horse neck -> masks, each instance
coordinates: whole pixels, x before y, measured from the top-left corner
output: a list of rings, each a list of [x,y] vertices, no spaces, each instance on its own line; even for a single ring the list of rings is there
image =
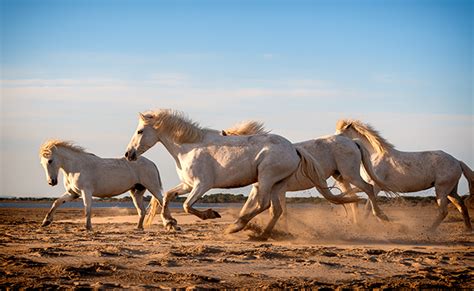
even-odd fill
[[[56,150],[56,154],[59,158],[61,162],[60,168],[66,173],[72,173],[80,171],[82,166],[83,165],[85,160],[88,159],[88,156],[93,156],[86,153],[77,152],[70,149],[64,148],[59,148]]]
[[[181,163],[179,158],[183,153],[184,155],[185,151],[182,144],[178,143],[171,138],[171,137],[166,135],[162,135],[161,137],[160,135],[160,141],[174,159],[178,167],[180,168]]]

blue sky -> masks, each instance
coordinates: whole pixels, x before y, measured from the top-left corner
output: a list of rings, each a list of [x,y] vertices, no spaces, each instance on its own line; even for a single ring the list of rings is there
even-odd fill
[[[73,140],[99,155],[106,157],[121,156],[137,123],[137,112],[154,108],[169,107],[182,110],[205,126],[223,128],[245,119],[260,119],[275,132],[297,142],[333,132],[338,118],[355,117],[371,123],[401,150],[443,149],[474,167],[473,146],[473,1],[160,1],[20,1],[1,0],[2,159],[0,195],[58,195],[63,189],[49,189],[38,161],[37,149],[45,139],[53,137]],[[146,155],[160,167],[166,189],[178,182],[171,158],[160,146]],[[29,183],[17,183],[16,179],[29,179]]]

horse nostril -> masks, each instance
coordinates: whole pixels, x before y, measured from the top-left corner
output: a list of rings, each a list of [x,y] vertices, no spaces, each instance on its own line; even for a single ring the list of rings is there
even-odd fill
[[[125,157],[128,157],[128,150],[125,154]]]

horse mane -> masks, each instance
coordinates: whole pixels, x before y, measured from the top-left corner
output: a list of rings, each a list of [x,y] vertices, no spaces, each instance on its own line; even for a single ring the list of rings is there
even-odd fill
[[[249,120],[251,121],[244,121],[237,124],[227,129],[223,130],[222,131],[222,135],[226,136],[233,135],[248,135],[261,134],[265,134],[269,133],[269,131],[265,129],[264,124],[261,122],[255,121]]]
[[[388,149],[393,149],[394,145],[389,142],[384,138],[380,134],[377,130],[374,129],[371,125],[363,123],[359,120],[343,119],[337,122],[336,129],[337,131],[341,131],[346,128],[350,126],[357,132],[366,138],[369,142],[379,154],[383,154],[387,152]]]
[[[83,147],[76,145],[72,142],[70,141],[66,141],[55,139],[50,139],[43,143],[39,150],[40,157],[44,157],[47,158],[51,156],[52,152],[53,149],[57,147],[61,147],[80,153],[87,153]]]
[[[152,124],[155,130],[168,133],[176,142],[183,143],[191,143],[201,141],[204,135],[203,128],[197,122],[193,121],[180,111],[169,109],[158,109],[160,110],[150,111],[143,113],[145,125]]]

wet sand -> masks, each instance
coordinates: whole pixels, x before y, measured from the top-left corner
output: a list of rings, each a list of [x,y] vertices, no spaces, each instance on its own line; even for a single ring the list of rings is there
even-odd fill
[[[393,222],[381,223],[370,216],[357,225],[353,224],[342,207],[328,204],[313,205],[302,207],[291,205],[287,227],[291,236],[280,230],[275,231],[273,238],[266,242],[257,242],[248,239],[268,217],[264,214],[253,222],[252,229],[233,235],[224,234],[225,227],[236,218],[239,208],[219,209],[222,219],[203,221],[181,212],[173,212],[183,230],[176,232],[166,232],[157,217],[153,226],[143,231],[134,230],[137,219],[134,209],[116,208],[93,209],[93,232],[84,231],[83,209],[59,209],[52,224],[44,228],[39,227],[47,209],[22,209],[0,208],[0,288],[18,287],[47,288],[145,288],[344,288],[388,288],[399,287],[422,288],[474,288],[474,234],[464,232],[462,218],[454,208],[450,208],[448,216],[436,232],[430,233],[426,230],[438,212],[434,204],[418,205],[390,203],[381,206]]]

